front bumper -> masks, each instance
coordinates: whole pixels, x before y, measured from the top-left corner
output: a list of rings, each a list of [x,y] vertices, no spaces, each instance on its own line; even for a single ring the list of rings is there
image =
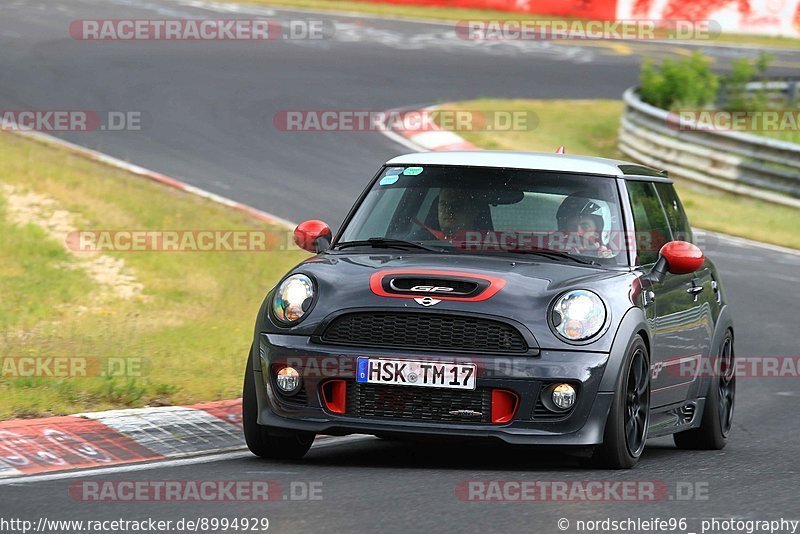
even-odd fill
[[[306,336],[261,333],[254,345],[253,361],[259,409],[259,424],[277,428],[333,435],[360,434],[395,434],[446,436],[469,438],[494,438],[513,444],[568,445],[583,446],[600,444],[614,393],[597,391],[609,357],[608,353],[551,351],[543,350],[536,356],[466,356],[458,354],[428,354],[418,351],[403,351],[315,344]],[[519,400],[513,419],[506,423],[470,422],[441,422],[357,415],[351,406],[341,415],[327,409],[321,394],[321,386],[328,380],[345,380],[348,388],[355,387],[355,370],[357,357],[381,357],[399,359],[469,362],[477,364],[477,389],[482,390],[500,389],[515,393]],[[541,417],[540,392],[550,383],[569,382],[578,388],[577,402],[568,414],[555,417]],[[276,367],[289,364],[299,370],[303,379],[302,394],[287,398],[276,390],[273,377]],[[389,388],[424,389],[411,386],[382,386]]]

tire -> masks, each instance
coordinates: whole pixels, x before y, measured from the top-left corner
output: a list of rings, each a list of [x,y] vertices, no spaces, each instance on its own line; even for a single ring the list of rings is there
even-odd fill
[[[648,349],[641,336],[636,335],[632,340],[627,350],[604,432],[603,443],[594,452],[589,462],[594,467],[609,469],[629,469],[637,463],[645,446],[650,416],[650,370]]]
[[[308,452],[315,438],[315,434],[307,432],[298,432],[281,429],[277,429],[257,424],[258,408],[255,386],[255,380],[252,362],[252,347],[247,363],[243,388],[242,413],[244,436],[248,449],[257,456],[267,459],[296,460],[301,458]]]
[[[674,434],[673,439],[678,449],[693,450],[720,450],[726,446],[732,423],[735,400],[736,379],[734,362],[733,339],[732,333],[728,331],[723,339],[719,351],[717,363],[718,367],[709,387],[700,427]]]

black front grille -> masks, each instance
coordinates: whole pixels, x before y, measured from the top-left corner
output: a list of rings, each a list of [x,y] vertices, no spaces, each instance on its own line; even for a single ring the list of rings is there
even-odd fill
[[[370,418],[383,418],[401,420],[459,423],[491,423],[491,389],[462,390],[400,386],[390,386],[371,384],[363,384],[350,382],[347,391],[347,415]]]
[[[321,337],[324,342],[357,346],[400,348],[414,348],[432,350],[462,351],[486,353],[525,353],[528,349],[527,344],[518,330],[505,323],[488,319],[464,316],[427,313],[359,312],[343,315],[333,320]]]

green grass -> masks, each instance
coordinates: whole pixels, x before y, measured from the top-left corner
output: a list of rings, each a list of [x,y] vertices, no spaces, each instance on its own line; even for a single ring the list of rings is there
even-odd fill
[[[540,15],[493,10],[467,9],[462,8],[418,5],[397,5],[366,1],[335,0],[221,0],[226,2],[245,3],[286,8],[292,8],[323,11],[360,13],[394,18],[420,19],[450,21],[458,21],[472,18],[483,19],[488,18],[506,20],[526,19],[531,20],[571,20],[551,15]],[[800,39],[781,37],[735,34],[723,34],[710,42],[745,45],[757,45],[763,47],[786,48],[800,48]]]
[[[142,371],[134,376],[49,378],[0,377],[0,419],[71,413],[79,411],[236,398],[240,394],[243,371],[255,316],[267,290],[286,270],[307,256],[302,251],[245,252],[119,252],[108,255],[125,261],[125,271],[143,285],[142,293],[127,300],[99,287],[82,266],[80,255],[66,251],[62,241],[33,224],[23,226],[10,222],[11,206],[3,186],[12,186],[16,195],[27,192],[51,198],[60,210],[67,210],[79,229],[272,230],[267,224],[230,209],[61,150],[0,131],[0,307],[0,357],[48,357],[127,358],[142,362]]]
[[[521,111],[535,113],[539,119],[537,127],[521,131],[463,131],[458,133],[472,143],[485,149],[554,152],[559,145],[565,145],[567,153],[626,159],[617,149],[617,135],[621,116],[624,106],[622,102],[609,100],[498,100],[483,99],[443,105],[444,109],[478,111],[489,114],[494,111]],[[800,213],[797,209],[781,206],[704,187],[689,181],[676,180],[676,185],[693,226],[783,246],[800,249],[800,235],[797,230]]]

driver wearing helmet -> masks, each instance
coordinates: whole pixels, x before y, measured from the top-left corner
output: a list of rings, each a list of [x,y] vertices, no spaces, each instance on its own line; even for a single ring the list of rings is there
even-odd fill
[[[424,229],[438,240],[464,239],[465,232],[484,231],[491,226],[489,205],[479,192],[455,188],[441,188],[434,209],[435,221],[432,225],[438,225],[438,229],[432,227],[415,218],[411,221],[416,225]]]
[[[604,229],[604,220],[602,216],[602,207],[584,193],[573,193],[563,200],[556,214],[559,232],[566,239],[561,245],[563,251],[585,255],[591,255],[603,258],[613,257],[614,253],[603,243],[602,236]]]

